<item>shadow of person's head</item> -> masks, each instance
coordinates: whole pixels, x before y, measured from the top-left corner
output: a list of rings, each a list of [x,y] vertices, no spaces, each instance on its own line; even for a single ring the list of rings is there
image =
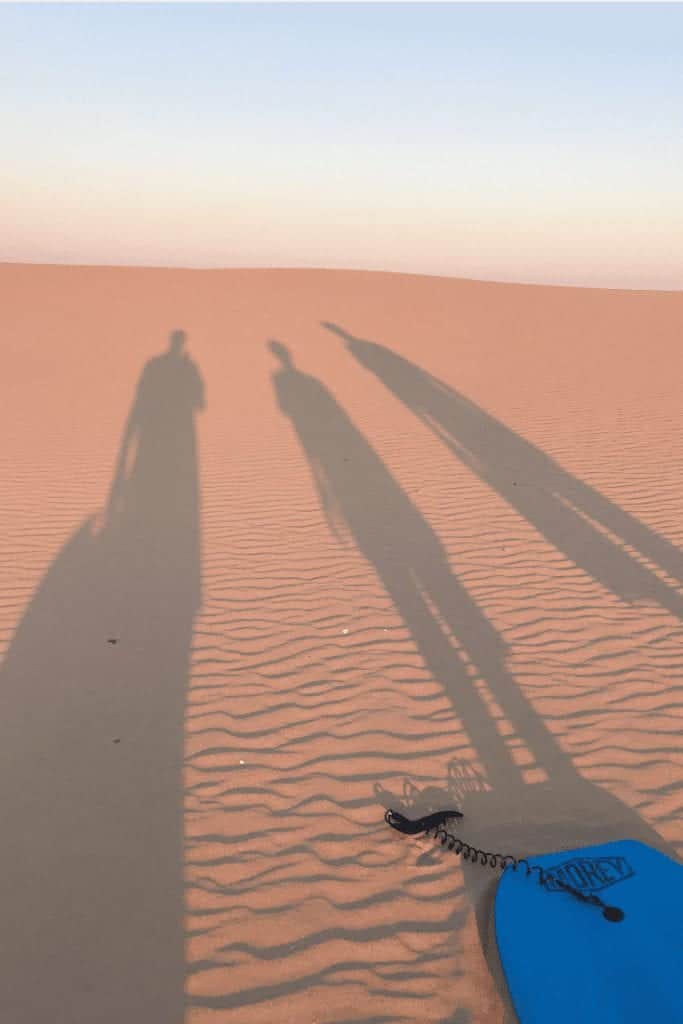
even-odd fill
[[[184,350],[187,338],[186,331],[178,329],[171,332],[169,338],[169,353],[175,356],[180,356]]]
[[[282,343],[276,340],[272,339],[268,341],[268,346],[270,350],[282,364],[283,368],[287,369],[291,369],[294,367],[292,356],[288,348]]]
[[[320,325],[324,328],[332,333],[337,335],[340,339],[346,343],[347,347],[352,347],[354,343],[358,343],[360,340],[350,333],[348,332],[338,325],[327,321],[321,321]]]

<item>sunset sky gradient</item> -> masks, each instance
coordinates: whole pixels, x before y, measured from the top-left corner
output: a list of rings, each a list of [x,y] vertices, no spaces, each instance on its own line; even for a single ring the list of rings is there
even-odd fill
[[[344,267],[505,280],[613,287],[679,289],[683,286],[683,11],[681,4],[380,4],[0,5],[0,120],[3,154],[0,164],[0,260],[198,267]]]

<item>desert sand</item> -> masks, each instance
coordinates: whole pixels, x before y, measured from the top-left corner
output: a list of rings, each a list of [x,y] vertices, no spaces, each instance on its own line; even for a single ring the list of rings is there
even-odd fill
[[[592,840],[636,837],[681,855],[683,621],[683,294],[493,284],[393,274],[304,270],[189,271],[1,265],[3,371],[0,536],[2,878],[0,1019],[15,1024],[390,1024],[493,1024],[512,1019],[493,962],[489,915],[496,873],[462,863],[429,840],[398,836],[382,820],[388,806],[412,815],[447,805],[463,810],[462,835],[487,849],[520,854],[567,849]]]

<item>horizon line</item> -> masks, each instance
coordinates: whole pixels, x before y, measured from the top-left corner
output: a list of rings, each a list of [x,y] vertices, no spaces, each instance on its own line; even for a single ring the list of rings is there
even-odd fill
[[[485,284],[516,287],[539,288],[606,292],[627,292],[674,295],[683,293],[683,285],[678,288],[653,288],[623,285],[591,285],[497,278],[484,278],[411,271],[381,270],[376,268],[291,266],[194,266],[151,264],[58,262],[4,259],[0,258],[0,267],[14,266],[44,268],[156,271],[189,273],[272,272],[375,274],[409,277],[426,278],[475,284]]]

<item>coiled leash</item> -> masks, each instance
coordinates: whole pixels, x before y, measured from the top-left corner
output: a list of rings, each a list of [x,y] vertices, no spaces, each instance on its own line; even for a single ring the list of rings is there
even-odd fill
[[[502,871],[511,870],[516,872],[520,867],[525,866],[526,878],[535,874],[540,885],[546,886],[549,877],[539,864],[531,865],[527,859],[509,854],[492,853],[473,847],[461,838],[454,835],[446,828],[446,822],[452,819],[462,818],[464,814],[454,809],[434,812],[414,820],[409,819],[395,810],[388,809],[385,815],[385,820],[391,827],[404,834],[414,835],[421,834],[428,836],[433,832],[433,838],[465,860]],[[595,894],[582,892],[563,879],[553,876],[553,884],[583,902],[601,909],[604,918],[613,923],[621,922],[625,915],[621,908],[607,904]]]

